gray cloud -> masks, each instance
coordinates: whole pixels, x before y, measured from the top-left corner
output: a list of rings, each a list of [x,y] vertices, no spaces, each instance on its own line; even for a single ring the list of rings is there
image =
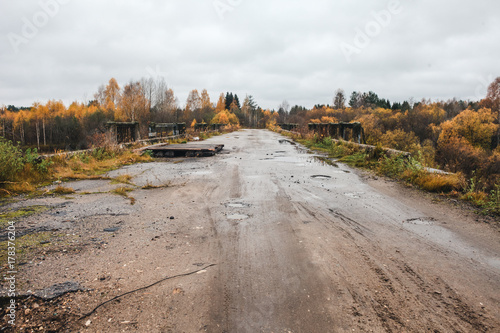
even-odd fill
[[[477,99],[477,91],[485,92],[484,81],[500,75],[500,65],[498,61],[500,32],[500,2],[488,1],[401,1],[402,12],[391,16],[388,25],[379,28],[348,62],[341,48],[342,44],[354,45],[357,34],[377,22],[373,13],[387,10],[390,1],[335,1],[319,0],[307,1],[291,0],[263,1],[235,0],[135,1],[27,0],[1,3],[2,18],[0,25],[0,104],[30,105],[34,102],[60,98],[67,104],[75,100],[91,99],[98,86],[114,77],[122,84],[152,75],[162,75],[183,104],[190,90],[206,88],[214,101],[221,92],[232,91],[241,96],[251,94],[262,107],[276,108],[284,98],[290,103],[310,107],[318,103],[331,103],[336,88],[343,88],[346,92],[371,90],[392,101],[401,101],[410,97],[440,99],[452,98]],[[13,33],[22,38],[26,21],[33,23],[38,17],[38,32],[18,45],[19,52],[15,52],[9,40]],[[45,12],[41,4],[55,4],[59,7],[45,23],[42,19]]]

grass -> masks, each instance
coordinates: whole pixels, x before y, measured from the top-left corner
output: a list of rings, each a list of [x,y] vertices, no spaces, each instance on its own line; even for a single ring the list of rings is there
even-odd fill
[[[142,186],[141,189],[146,190],[157,189],[162,188],[166,188],[171,186],[171,182],[165,183],[167,184],[158,185],[154,185],[152,184],[148,181],[146,185]]]
[[[71,244],[71,238],[64,234],[49,232],[40,232],[38,233],[29,234],[19,237],[17,237],[15,242],[16,246],[16,265],[30,261],[39,256],[45,255],[52,251],[57,251],[59,252],[64,248],[71,250],[75,249],[73,244]],[[0,262],[5,263],[7,262],[7,251],[0,251]],[[6,241],[0,243],[0,248],[7,248],[8,242]],[[4,265],[1,270],[5,269]]]
[[[69,158],[61,157],[56,157],[53,169],[54,172],[53,177],[57,179],[66,180],[95,179],[102,179],[102,175],[107,172],[114,170],[122,166],[152,161],[151,155],[140,155],[131,151],[126,150],[124,151],[117,151],[112,154],[107,155],[105,158],[97,158],[90,154],[75,155]]]
[[[44,212],[50,209],[50,208],[46,206],[35,205],[33,206],[23,207],[16,210],[10,211],[5,212],[0,214],[0,228],[5,228],[10,221],[16,221],[23,218]]]
[[[111,191],[111,193],[122,196],[129,199],[131,203],[131,205],[134,205],[136,201],[135,198],[129,196],[129,193],[133,191],[135,189],[128,187],[120,187]]]
[[[66,187],[59,185],[56,188],[50,192],[57,195],[63,195],[74,194],[75,192],[76,191],[72,188]]]
[[[151,156],[147,154],[141,155],[130,150],[126,150],[109,147],[96,149],[89,152],[83,152],[70,155],[61,154],[53,156],[47,159],[41,159],[36,152],[26,152],[26,157],[22,158],[22,152],[17,147],[5,142],[1,142],[7,149],[0,153],[0,157],[7,161],[15,160],[15,172],[7,172],[7,168],[10,164],[14,165],[13,162],[6,166],[0,167],[2,171],[2,177],[0,180],[0,197],[5,197],[14,196],[20,194],[29,194],[34,195],[38,194],[37,188],[47,185],[57,180],[63,181],[70,180],[99,179],[110,179],[103,176],[105,173],[119,168],[123,166],[138,163],[149,162],[153,160]],[[130,184],[131,176],[123,175],[115,178],[114,181],[121,183]],[[60,194],[70,194],[63,192],[68,191],[62,188],[53,193]]]
[[[133,185],[131,182],[133,176],[132,176],[128,174],[123,174],[113,178],[111,183],[114,184],[120,184],[120,183],[124,184]]]

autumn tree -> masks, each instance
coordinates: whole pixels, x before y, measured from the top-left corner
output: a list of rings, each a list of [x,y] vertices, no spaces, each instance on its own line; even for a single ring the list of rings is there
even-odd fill
[[[105,106],[104,104],[105,109],[110,110],[115,110],[118,103],[120,99],[120,88],[115,78],[111,78],[109,81],[104,93],[105,97]]]
[[[500,77],[497,77],[489,86],[485,100],[491,110],[496,116],[498,125],[500,125]],[[500,143],[500,127],[498,127],[496,135],[496,145],[498,146]]]
[[[224,95],[222,92],[219,97],[218,101],[216,105],[216,109],[215,112],[218,113],[225,110],[226,108],[225,100]]]
[[[201,95],[201,115],[202,121],[206,122],[207,123],[212,119],[215,114],[214,113],[214,109],[209,95],[206,89],[203,89]]]
[[[412,108],[405,111],[401,124],[407,132],[413,131],[420,139],[422,141],[428,139],[432,139],[432,130],[433,126],[441,124],[446,118],[446,111],[435,103],[430,104],[424,103],[420,103]]]
[[[210,97],[206,89],[203,89],[201,95],[200,100],[201,98],[201,108],[203,109],[208,108],[212,108],[212,104],[211,102]]]
[[[257,103],[254,101],[253,96],[249,95],[248,94],[245,98],[242,108],[241,107],[243,117],[244,117],[246,124],[247,125],[251,127],[255,127],[258,125],[259,119],[259,115]]]
[[[162,96],[158,100],[158,101],[154,108],[154,121],[162,123],[163,122],[179,122],[179,116],[180,116],[177,112],[178,106],[178,102],[172,89],[166,89],[161,93],[157,93]]]
[[[195,119],[200,117],[201,104],[201,98],[198,92],[198,90],[194,89],[189,94],[187,98],[186,103],[184,114],[184,120],[185,122],[189,122],[194,116]]]
[[[231,113],[227,110],[223,110],[215,115],[211,122],[213,124],[225,124],[238,125],[239,121],[235,114]]]
[[[418,138],[413,131],[407,132],[401,129],[396,129],[392,131],[390,130],[383,134],[379,142],[385,147],[391,148],[399,150],[408,152],[415,153],[419,151],[421,147],[419,138]]]
[[[117,114],[117,119],[121,121],[138,121],[147,119],[148,111],[148,106],[146,98],[144,96],[140,82],[131,82],[125,86],[119,103],[119,108]]]
[[[465,110],[453,119],[445,122],[441,126],[442,130],[439,137],[439,143],[444,144],[453,138],[460,137],[466,140],[470,145],[488,150],[491,146],[491,140],[494,134],[497,133],[498,125],[493,123],[495,116],[490,109],[483,108],[476,112],[470,109]]]
[[[339,89],[335,92],[335,96],[333,101],[333,105],[335,109],[345,109],[345,103],[346,101],[345,94],[344,90],[340,89]]]
[[[40,134],[44,135],[43,136],[43,145],[45,146],[47,145],[46,134],[46,125],[47,119],[49,115],[49,111],[47,107],[36,101],[33,105],[32,112],[36,113],[36,126],[37,142],[38,148],[40,145]],[[39,125],[40,121],[42,126],[41,131]]]
[[[276,125],[279,118],[279,114],[276,112],[275,112],[268,110],[264,110],[266,111],[262,111],[262,117],[260,121],[262,122],[261,127],[272,128]]]

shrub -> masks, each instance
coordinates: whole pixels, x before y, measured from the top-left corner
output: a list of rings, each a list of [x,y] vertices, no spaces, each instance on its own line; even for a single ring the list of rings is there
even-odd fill
[[[17,147],[13,145],[11,141],[8,141],[3,138],[0,138],[0,182],[4,182],[13,181],[17,173],[22,170],[24,166],[24,162],[21,150]]]

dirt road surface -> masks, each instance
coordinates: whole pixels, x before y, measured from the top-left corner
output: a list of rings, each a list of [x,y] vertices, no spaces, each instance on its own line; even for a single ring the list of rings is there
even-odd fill
[[[136,189],[128,194],[136,200],[134,205],[126,198],[108,193],[111,188],[121,186],[107,181],[85,181],[69,183],[78,193],[68,198],[47,198],[28,200],[13,205],[49,205],[52,209],[18,222],[19,230],[45,230],[59,235],[64,252],[47,250],[18,269],[19,289],[33,291],[68,281],[78,282],[89,291],[67,294],[50,304],[34,299],[27,305],[32,315],[40,306],[56,313],[52,319],[61,321],[65,331],[96,332],[270,332],[278,333],[321,332],[500,332],[500,233],[493,226],[477,221],[477,216],[414,190],[369,175],[341,164],[334,166],[324,164],[303,148],[272,132],[261,130],[243,130],[207,140],[225,145],[223,153],[214,157],[167,160],[125,167],[110,175],[130,174]],[[86,318],[78,319],[108,299],[179,274],[187,275],[163,281],[149,288],[134,292],[102,306]],[[47,321],[36,324],[46,330],[51,324]],[[66,317],[57,314],[66,311],[71,308]]]

